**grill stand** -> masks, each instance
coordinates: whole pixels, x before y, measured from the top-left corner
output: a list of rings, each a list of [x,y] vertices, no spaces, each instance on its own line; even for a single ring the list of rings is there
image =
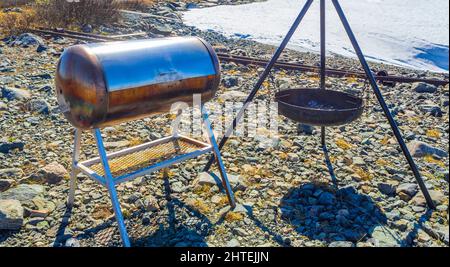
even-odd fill
[[[338,0],[331,0],[348,36],[362,66],[371,86],[396,138],[422,192],[430,209],[435,209],[435,205],[422,178],[418,168],[414,161],[409,151],[396,122],[391,113],[377,84],[374,74],[370,68],[360,47],[345,15],[340,5]],[[312,4],[314,0],[308,0],[305,4],[282,42],[267,65],[264,71],[259,78],[253,89],[245,101],[243,106],[234,119],[231,126],[227,129],[219,144],[221,150],[243,117],[245,111],[253,100],[263,83],[266,79],[303,19]],[[321,89],[325,89],[325,82],[324,78],[326,73],[325,50],[325,0],[320,0],[321,30],[321,64],[320,68],[321,78]],[[321,127],[321,139],[323,148],[326,149],[325,128]],[[214,161],[213,155],[203,170],[208,171]]]
[[[230,205],[234,208],[236,204],[234,196],[221,156],[206,110],[201,105],[202,121],[208,136],[208,144],[191,138],[179,135],[175,126],[171,136],[147,143],[108,154],[105,149],[100,129],[93,130],[99,157],[81,162],[79,162],[79,158],[81,149],[81,139],[82,131],[79,129],[75,129],[74,147],[71,173],[69,194],[67,204],[68,208],[72,208],[74,203],[74,196],[77,183],[76,178],[79,173],[83,173],[108,189],[109,194],[124,247],[130,247],[130,240],[127,232],[116,189],[116,185],[156,171],[184,161],[190,159],[195,158],[207,153],[213,153],[217,163],[222,180],[222,184],[225,189]],[[157,150],[158,146],[172,144],[175,151],[180,152],[182,149],[180,143],[185,147],[187,146],[187,153],[177,155],[169,159],[163,159],[162,161],[145,166],[131,172],[119,175],[114,175],[114,170],[111,163],[115,159],[125,158],[136,153],[146,153],[150,155],[158,154],[158,151],[151,154],[152,148]],[[101,163],[102,174],[93,170],[95,165]],[[155,161],[155,158],[149,158],[148,160]],[[179,111],[177,118],[182,114]]]

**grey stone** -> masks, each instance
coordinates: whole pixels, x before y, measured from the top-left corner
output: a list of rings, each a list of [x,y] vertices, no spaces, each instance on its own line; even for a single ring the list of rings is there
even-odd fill
[[[21,177],[23,175],[23,171],[19,168],[7,168],[3,169],[0,169],[0,178],[13,178],[11,177],[17,178]]]
[[[45,45],[43,40],[39,37],[33,34],[29,33],[24,33],[20,35],[8,45],[13,46],[18,46],[25,47],[34,46]]]
[[[165,36],[169,36],[172,32],[172,28],[170,26],[166,25],[154,25],[151,30],[152,33],[159,34]]]
[[[50,184],[56,184],[58,183],[66,177],[68,177],[69,174],[65,167],[55,161],[45,166],[30,178],[30,179],[35,181],[38,182],[44,182]]]
[[[9,84],[14,82],[14,79],[11,77],[8,76],[4,77],[0,77],[0,85],[4,84],[3,85]]]
[[[87,33],[91,33],[93,32],[93,28],[92,25],[88,24],[86,24],[82,26],[81,29],[83,32]]]
[[[324,212],[320,214],[319,218],[322,220],[329,220],[334,218],[335,217],[333,213],[329,212]]]
[[[298,124],[297,128],[297,132],[300,134],[313,135],[315,131],[315,128],[313,126],[305,124]]]
[[[67,239],[65,243],[65,247],[79,247],[81,246],[79,240],[78,240],[74,238],[70,238],[68,239]]]
[[[44,45],[39,45],[36,50],[36,52],[40,53],[45,51],[48,50],[48,47]]]
[[[401,214],[400,213],[398,210],[392,210],[394,211],[386,212],[385,214],[388,219],[392,221],[394,221],[400,219]]]
[[[12,150],[16,149],[23,150],[25,145],[25,143],[18,141],[10,141],[12,142],[7,141],[4,139],[0,139],[0,153],[4,153],[4,154],[8,153]]]
[[[319,204],[324,205],[332,205],[335,201],[335,196],[332,194],[328,192],[325,192],[321,194],[318,199]]]
[[[171,188],[172,192],[179,193],[185,192],[186,188],[183,184],[182,182],[178,181],[176,182],[175,182],[171,184]]]
[[[226,247],[239,247],[241,246],[238,240],[236,239],[231,239],[231,240],[227,242]]]
[[[233,90],[225,92],[219,96],[219,99],[223,101],[231,101],[236,102],[243,101],[247,96],[248,95],[243,92]]]
[[[437,87],[433,85],[421,82],[417,82],[419,83],[413,83],[412,88],[415,92],[420,93],[434,93],[437,91]]]
[[[3,87],[1,91],[2,95],[2,98],[5,98],[10,101],[15,100],[25,100],[31,98],[31,94],[27,90],[4,87]]]
[[[385,227],[380,226],[376,226],[373,230],[371,234],[376,243],[375,245],[378,247],[398,247],[400,246],[400,242],[396,236],[392,233],[392,231]]]
[[[233,76],[228,76],[224,77],[222,81],[225,87],[228,88],[234,87],[237,86],[239,81],[237,77]]]
[[[425,113],[429,113],[431,115],[435,117],[441,117],[443,116],[443,112],[441,108],[439,106],[435,105],[421,105],[420,108],[421,111]]]
[[[16,180],[10,179],[0,179],[0,192],[3,192],[7,190],[14,185],[15,181]]]
[[[359,157],[353,157],[352,160],[354,165],[361,166],[366,166],[367,164],[363,158]]]
[[[287,156],[288,156],[288,160],[292,162],[297,162],[301,159],[300,158],[296,153],[288,153]]]
[[[434,190],[429,190],[429,193],[431,198],[434,202],[435,204],[440,205],[444,203],[448,198],[442,192]],[[414,205],[421,206],[426,206],[426,202],[425,198],[422,193],[421,191],[420,193],[416,194],[416,195],[411,201]]]
[[[241,204],[237,203],[235,209],[234,207],[233,212],[247,213],[248,212],[245,206]]]
[[[196,3],[187,3],[186,6],[187,9],[193,9],[198,8],[198,4]]]
[[[349,241],[336,241],[331,243],[327,246],[330,247],[353,247],[355,246],[354,243],[353,243]]]
[[[202,185],[222,185],[221,176],[217,173],[214,172],[212,176],[209,172],[202,172],[198,174],[196,181],[197,184]],[[227,174],[228,180],[230,184],[230,185],[234,186],[242,184],[244,184],[241,180],[240,176],[237,175]]]
[[[378,184],[378,188],[380,191],[382,193],[386,195],[392,195],[396,192],[396,188],[394,184],[390,183],[385,183],[383,182]]]
[[[160,207],[157,200],[154,196],[150,195],[146,197],[144,201],[144,207],[146,211],[151,211],[153,212],[159,210]]]
[[[405,183],[399,185],[396,190],[397,194],[402,193],[404,193],[411,197],[413,197],[417,194],[418,190],[418,185],[413,183]]]
[[[31,112],[35,112],[41,114],[48,115],[49,113],[49,105],[45,100],[39,99],[35,99],[30,101],[27,103],[27,109]]]
[[[411,153],[414,157],[423,157],[429,155],[434,155],[440,157],[448,157],[448,153],[444,150],[437,148],[434,147],[424,142],[418,141],[411,141],[407,146]]]
[[[0,199],[12,199],[20,201],[29,201],[33,199],[35,197],[44,193],[44,187],[40,185],[35,185],[21,184],[16,187],[12,188],[11,188],[4,192],[0,193]]]
[[[23,218],[24,210],[21,204],[18,200],[8,199],[0,199],[0,230],[18,230],[22,227],[23,223]]]

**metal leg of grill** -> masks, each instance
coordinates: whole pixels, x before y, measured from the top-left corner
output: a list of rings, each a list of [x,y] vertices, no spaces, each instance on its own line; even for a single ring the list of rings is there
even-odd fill
[[[81,130],[77,129],[75,129],[74,142],[74,149],[72,159],[72,167],[70,179],[70,184],[69,195],[67,203],[68,208],[72,208],[74,203],[74,196],[77,183],[77,176],[79,172],[77,166],[79,158],[81,145]]]
[[[229,202],[231,207],[234,208],[236,207],[236,204],[233,191],[228,179],[228,177],[222,160],[219,148],[216,141],[208,116],[208,114],[203,106],[201,109],[203,122],[207,132],[209,140],[209,142],[213,148],[213,152],[217,163],[219,168],[219,170],[222,180],[222,184],[226,191]]]
[[[382,108],[387,119],[390,125],[407,161],[426,200],[429,208],[434,209],[435,205],[432,199],[416,165],[409,151],[395,120],[392,115],[377,84],[377,83],[371,70],[356,39],[347,19],[340,5],[338,0],[332,0],[332,1],[343,25],[350,40],[362,66],[368,78],[372,88],[376,96],[379,103]]]
[[[116,190],[115,185],[108,161],[102,138],[101,133],[99,129],[95,129],[94,134],[99,154],[101,160],[105,175],[106,185],[108,189],[110,196],[115,215],[118,225],[122,241],[125,247],[130,247],[130,242],[125,225],[124,220],[121,209]]]

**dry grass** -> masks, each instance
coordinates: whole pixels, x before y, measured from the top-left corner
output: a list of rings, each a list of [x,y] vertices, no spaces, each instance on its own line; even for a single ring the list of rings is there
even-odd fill
[[[159,1],[155,0],[117,0],[118,3],[120,8],[122,9],[141,10],[145,10],[146,7],[155,3]]]
[[[437,139],[441,137],[441,134],[439,130],[431,129],[427,131],[426,136],[432,138]]]
[[[21,12],[8,12],[0,11],[0,34],[11,35],[18,34],[33,26],[37,24],[38,20],[35,9],[30,7],[24,7]]]
[[[336,141],[336,145],[340,148],[344,150],[348,150],[352,148],[353,146],[349,143],[347,142],[343,139],[339,139],[337,140]]]
[[[225,220],[228,222],[239,221],[243,220],[244,216],[242,213],[232,212],[228,212],[225,216]]]
[[[424,161],[428,163],[437,165],[443,168],[447,167],[446,166],[446,164],[442,161],[434,158],[433,155],[427,155],[424,157]]]
[[[212,196],[211,189],[212,186],[211,185],[203,184],[205,185],[197,186],[194,189],[194,193],[198,195],[202,196],[206,198],[208,198]]]
[[[15,7],[20,6],[34,2],[34,0],[0,0],[0,8],[11,7]]]
[[[8,12],[0,11],[0,34],[13,35],[23,32],[27,29],[37,26],[48,27],[53,27],[76,28],[86,24],[95,25],[107,24],[115,22],[120,18],[119,9],[129,9],[140,10],[156,2],[155,0],[81,0],[69,2],[66,0],[1,0],[0,7],[15,7],[20,6],[23,12]]]
[[[360,167],[353,165],[352,168],[355,173],[364,181],[369,181],[373,179],[373,175],[367,171]]]
[[[188,203],[190,205],[199,212],[203,214],[207,214],[211,213],[211,208],[206,204],[202,201],[197,199],[195,200],[193,200]]]
[[[389,162],[385,160],[380,158],[380,159],[377,160],[376,163],[378,166],[383,166],[381,167],[385,166],[389,166],[393,165]]]
[[[35,7],[43,20],[42,19],[43,26],[50,27],[67,27],[71,25],[82,25],[89,24],[96,25],[114,22],[119,18],[119,14],[118,10],[121,5],[114,0],[79,0],[79,2],[68,2],[65,0],[46,0],[38,3]]]

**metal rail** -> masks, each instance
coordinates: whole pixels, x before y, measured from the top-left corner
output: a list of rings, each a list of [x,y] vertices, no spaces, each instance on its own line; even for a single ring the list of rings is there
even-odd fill
[[[374,77],[379,81],[382,82],[414,83],[417,82],[422,82],[438,86],[444,86],[450,83],[448,80],[430,79],[408,77],[398,76],[384,76],[378,75]],[[250,57],[240,56],[221,53],[217,53],[219,59],[223,61],[234,62],[239,64],[250,65],[266,66],[268,62],[267,60]],[[281,69],[301,71],[318,72],[322,69],[316,66],[293,63],[283,62],[277,62],[274,67]],[[331,68],[327,68],[325,71],[326,75],[334,76],[339,77],[345,77],[366,78],[365,73],[348,70],[336,69]]]
[[[121,40],[124,38],[135,36],[144,36],[146,33],[138,33],[119,35],[106,36],[79,32],[67,30],[56,30],[44,28],[37,29],[27,29],[29,31],[40,34],[59,36],[86,41],[91,42],[104,42]],[[399,76],[383,75],[376,75],[375,78],[378,82],[409,83],[422,82],[438,86],[444,86],[449,84],[449,80],[429,79]],[[221,61],[232,62],[245,65],[267,66],[269,62],[268,60],[261,59],[253,57],[242,56],[223,53],[216,53]],[[297,71],[320,72],[322,68],[317,66],[279,61],[274,64],[274,68]],[[365,73],[356,71],[330,68],[325,69],[325,75],[339,77],[343,77],[366,78]]]

